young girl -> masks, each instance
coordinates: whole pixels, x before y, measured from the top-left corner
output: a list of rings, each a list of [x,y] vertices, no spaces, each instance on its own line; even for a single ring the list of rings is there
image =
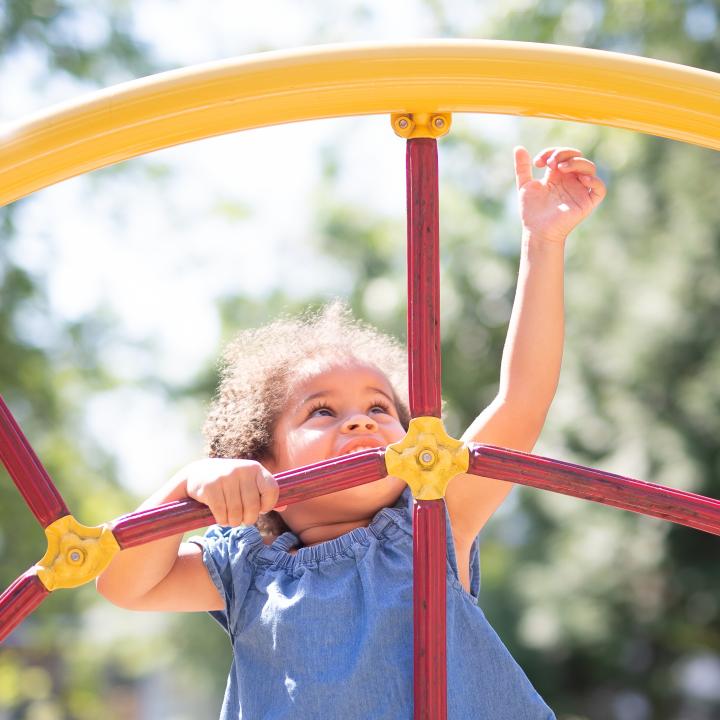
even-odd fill
[[[404,482],[392,477],[288,506],[276,507],[279,489],[272,474],[359,450],[384,446],[403,438],[408,422],[404,352],[390,339],[354,320],[337,304],[316,316],[281,321],[241,335],[227,350],[220,389],[205,427],[211,457],[187,465],[140,507],[145,508],[189,496],[208,505],[218,525],[183,544],[181,535],[120,552],[98,580],[99,591],[119,606],[138,610],[210,611],[229,634],[234,654],[221,717],[367,720],[409,718],[413,716],[412,539],[412,495]],[[550,148],[536,156],[535,166],[546,169],[542,180],[534,180],[527,150],[516,148],[515,165],[523,228],[519,281],[502,362],[499,394],[464,434],[462,439],[530,451],[537,439],[557,385],[563,343],[563,254],[566,235],[600,203],[606,191],[591,162],[571,148]],[[506,482],[461,475],[452,480],[446,494],[448,543],[447,596],[448,717],[452,719],[543,720],[554,717],[488,623],[478,605],[479,582],[478,533],[512,487]]]

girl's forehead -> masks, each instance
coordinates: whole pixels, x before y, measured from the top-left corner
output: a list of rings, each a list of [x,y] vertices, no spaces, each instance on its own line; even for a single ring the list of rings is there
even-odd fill
[[[295,371],[291,389],[291,394],[295,396],[310,392],[315,392],[351,384],[374,386],[386,392],[392,391],[391,383],[385,374],[377,367],[354,358],[345,358],[341,359],[324,357],[305,360]]]

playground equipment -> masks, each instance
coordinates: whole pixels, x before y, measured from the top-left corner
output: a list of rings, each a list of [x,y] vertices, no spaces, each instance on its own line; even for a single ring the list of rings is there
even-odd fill
[[[0,203],[6,204],[53,183],[151,151],[219,134],[284,122],[362,114],[388,114],[395,133],[407,139],[408,240],[408,337],[411,425],[402,442],[277,474],[282,506],[393,475],[407,481],[415,497],[414,528],[415,719],[439,720],[446,717],[445,606],[445,488],[459,472],[537,487],[668,520],[720,536],[720,501],[564,462],[480,444],[464,445],[446,435],[441,419],[437,138],[449,131],[452,112],[485,112],[558,118],[631,129],[720,150],[720,75],[669,63],[599,51],[521,43],[470,41],[432,41],[408,44],[333,46],[258,55],[165,73],[114,87],[57,107],[4,130],[0,150]],[[94,529],[76,522],[6,405],[0,397],[0,458],[49,539],[47,553],[0,596],[0,642],[55,589],[79,586],[100,574],[118,550],[213,523],[208,507],[189,499],[126,515]]]

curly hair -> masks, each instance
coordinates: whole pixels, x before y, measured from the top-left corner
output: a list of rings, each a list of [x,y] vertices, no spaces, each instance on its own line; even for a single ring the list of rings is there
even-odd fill
[[[206,452],[210,458],[245,458],[262,462],[272,458],[275,425],[286,404],[296,377],[296,369],[309,359],[352,359],[375,367],[386,375],[393,389],[394,399],[401,423],[407,429],[410,418],[407,399],[407,364],[405,351],[393,338],[354,318],[348,307],[340,301],[334,301],[316,312],[309,311],[298,317],[284,317],[262,327],[241,332],[226,348],[221,359],[218,391],[210,407],[203,431],[207,443]],[[278,512],[272,511],[259,517],[256,525],[264,539],[275,537],[289,529]]]

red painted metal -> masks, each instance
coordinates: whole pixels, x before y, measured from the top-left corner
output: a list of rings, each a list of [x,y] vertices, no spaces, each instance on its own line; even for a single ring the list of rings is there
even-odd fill
[[[548,490],[659,518],[720,536],[720,500],[705,497],[700,495],[552,459],[486,445],[470,444],[470,458],[469,473]]]
[[[407,189],[408,341],[410,409],[413,417],[428,416],[441,417],[441,366],[439,300],[439,215],[437,141],[430,138],[408,139],[406,157]]]
[[[408,139],[406,153],[408,306],[407,315],[410,412],[413,417],[441,416],[441,359],[439,303],[439,205],[437,141],[429,138]],[[444,500],[416,501],[414,512],[413,532],[414,542],[414,720],[445,720],[447,711],[445,571],[446,559]]]
[[[275,475],[280,487],[278,505],[292,504],[297,502],[381,479],[387,475],[384,456],[385,448],[379,448],[331,459]],[[121,517],[109,524],[121,549],[125,549],[175,534],[199,528],[215,522],[207,506],[192,499],[184,499],[153,508],[132,513]]]
[[[185,499],[164,504],[151,508],[130,513],[120,517],[108,524],[121,550],[141,545],[156,540],[210,525],[215,522],[208,506],[192,499]]]
[[[446,604],[446,538],[445,501],[440,500],[419,500],[414,503],[413,522],[413,549],[414,595],[413,610],[414,632],[414,720],[445,720],[447,716]]]
[[[28,615],[36,609],[49,594],[49,592],[38,578],[35,569],[33,567],[15,580],[0,597],[0,643],[4,640]]]
[[[65,502],[27,440],[1,396],[0,397],[0,458],[31,511],[43,528],[60,518],[70,514]]]

